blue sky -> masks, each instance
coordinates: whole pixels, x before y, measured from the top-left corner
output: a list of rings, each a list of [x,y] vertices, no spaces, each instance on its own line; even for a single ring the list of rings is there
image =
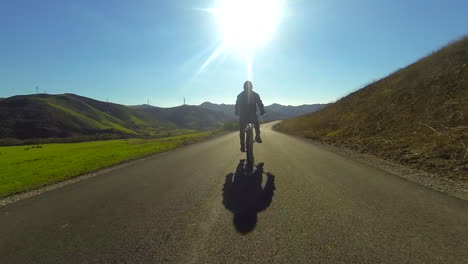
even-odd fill
[[[181,105],[184,96],[189,104],[199,104],[205,101],[220,103],[233,103],[246,78],[246,65],[243,59],[230,53],[224,53],[198,74],[200,68],[222,40],[213,15],[199,10],[213,7],[215,0],[146,0],[140,1],[76,0],[0,0],[0,97],[35,93],[35,87],[52,94],[72,93],[123,104],[143,104],[149,97],[153,105],[164,106]],[[455,40],[468,33],[468,0],[425,1],[419,0],[287,0],[282,21],[269,43],[253,55],[253,84],[265,103],[299,104],[332,102],[367,83],[382,77]]]

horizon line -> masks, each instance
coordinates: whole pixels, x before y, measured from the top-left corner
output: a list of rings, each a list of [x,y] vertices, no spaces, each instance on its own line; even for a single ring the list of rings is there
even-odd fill
[[[116,104],[126,106],[149,106],[163,108],[171,108],[178,107],[186,105],[191,106],[199,106],[205,103],[207,103],[219,105],[236,105],[234,104],[223,103],[219,103],[208,101],[203,101],[202,103],[196,104],[183,104],[171,106],[160,106],[146,103],[138,104],[124,104],[107,100],[102,100],[73,93],[61,93],[55,94],[51,93],[47,93],[42,92],[42,93],[19,94],[18,94],[7,97],[0,97],[0,99],[8,99],[17,96],[24,96],[47,95],[53,96],[64,95],[73,95],[82,97],[102,102],[107,103]],[[265,104],[265,106],[269,106],[277,104],[277,105],[286,106],[290,106],[295,107],[307,105],[324,105],[333,103],[335,102],[321,103],[306,103],[294,105],[292,104],[283,104],[275,102],[269,104]]]

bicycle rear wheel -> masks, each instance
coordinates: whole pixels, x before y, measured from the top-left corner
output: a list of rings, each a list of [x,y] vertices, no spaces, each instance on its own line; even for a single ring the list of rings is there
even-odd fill
[[[253,131],[252,127],[248,127],[247,129],[246,138],[246,147],[247,161],[251,164],[255,163],[254,162],[253,149],[254,138],[253,140]]]

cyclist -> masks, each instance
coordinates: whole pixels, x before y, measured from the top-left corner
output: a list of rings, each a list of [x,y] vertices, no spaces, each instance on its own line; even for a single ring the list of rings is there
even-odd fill
[[[245,152],[245,128],[248,123],[253,123],[255,130],[255,141],[262,144],[262,140],[260,136],[260,127],[257,115],[257,106],[260,111],[261,115],[265,114],[264,106],[258,94],[252,91],[253,86],[251,81],[246,81],[243,86],[244,91],[240,93],[237,97],[235,108],[235,115],[239,116],[239,123],[241,152]]]

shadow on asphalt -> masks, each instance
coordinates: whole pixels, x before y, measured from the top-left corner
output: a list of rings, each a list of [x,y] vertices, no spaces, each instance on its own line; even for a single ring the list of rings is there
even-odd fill
[[[240,160],[235,173],[229,173],[226,177],[223,189],[223,203],[226,209],[230,210],[234,214],[233,219],[233,223],[236,229],[239,233],[246,234],[252,231],[255,227],[257,223],[257,214],[262,211],[267,209],[271,203],[275,188],[274,180],[275,176],[270,173],[266,173],[263,171],[264,163],[260,163],[253,168],[246,164],[245,160]],[[263,175],[266,174],[266,183],[262,188]]]

